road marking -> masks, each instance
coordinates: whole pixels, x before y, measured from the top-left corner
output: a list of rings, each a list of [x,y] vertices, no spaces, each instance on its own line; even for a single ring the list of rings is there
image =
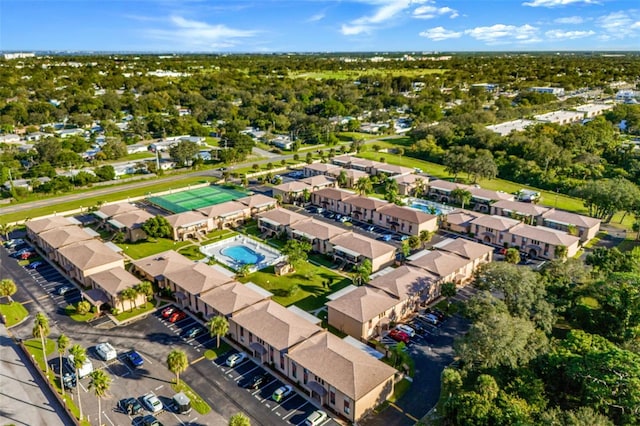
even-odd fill
[[[111,420],[106,414],[104,411],[102,413],[103,415],[109,422],[112,426],[116,426],[115,425]]]
[[[202,360],[206,357],[203,356],[191,362],[190,365],[193,365]]]
[[[276,404],[276,406],[270,411],[273,411],[280,407],[283,403],[292,398],[296,394],[292,394],[287,398],[283,399],[281,402]]]
[[[390,403],[389,405],[393,407],[398,411],[406,416],[415,422],[419,422],[419,419],[406,412],[399,407],[394,403]]]
[[[150,364],[153,364],[153,362],[148,359],[148,358],[141,354],[140,354],[143,359]]]
[[[297,411],[309,403],[306,401],[304,401],[303,404],[298,407],[283,417],[283,420],[285,420],[292,415]]]
[[[164,385],[161,385],[157,387],[154,389],[157,391],[164,387]]]

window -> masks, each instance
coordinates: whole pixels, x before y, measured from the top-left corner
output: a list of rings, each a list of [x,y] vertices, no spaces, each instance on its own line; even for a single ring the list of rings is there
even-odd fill
[[[291,369],[292,373],[292,377],[295,379],[297,379],[297,365],[293,362],[292,361]]]
[[[273,347],[269,347],[269,352],[270,362],[273,362],[274,360],[274,356],[273,356],[274,354]]]
[[[303,371],[303,383],[306,385],[308,381],[308,372],[306,368]]]
[[[516,237],[517,236],[513,235],[511,237],[511,242],[513,245],[516,241]]]
[[[331,405],[335,405],[335,393],[332,389],[332,391],[330,391],[330,403]]]
[[[282,352],[280,352],[280,369],[283,370],[284,370],[285,358],[284,353]]]
[[[350,412],[350,403],[346,398],[344,401],[344,412],[347,414],[351,413]]]
[[[244,328],[242,327],[240,327],[240,336],[243,337],[244,337]]]

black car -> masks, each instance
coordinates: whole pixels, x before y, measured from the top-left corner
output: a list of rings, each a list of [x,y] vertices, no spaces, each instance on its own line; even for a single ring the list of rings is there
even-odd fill
[[[243,384],[243,387],[256,390],[267,383],[271,377],[269,373],[265,372],[264,373],[254,376]]]
[[[126,398],[118,401],[118,408],[124,413],[131,415],[136,415],[142,412],[143,408],[139,401],[134,398]]]

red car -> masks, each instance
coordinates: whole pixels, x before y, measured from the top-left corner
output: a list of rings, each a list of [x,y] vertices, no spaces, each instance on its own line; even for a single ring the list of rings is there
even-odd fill
[[[21,253],[20,258],[22,260],[26,260],[36,256],[37,255],[33,252],[26,252],[22,254]]]
[[[172,306],[165,308],[162,312],[162,317],[164,318],[168,318],[171,314],[175,312],[176,308]]]
[[[410,338],[408,334],[402,331],[397,329],[394,329],[389,332],[388,336],[394,340],[400,342],[404,342],[405,344],[409,344]]]
[[[186,318],[186,314],[184,312],[180,311],[175,311],[177,312],[172,313],[168,321],[172,323],[174,323],[183,319]]]

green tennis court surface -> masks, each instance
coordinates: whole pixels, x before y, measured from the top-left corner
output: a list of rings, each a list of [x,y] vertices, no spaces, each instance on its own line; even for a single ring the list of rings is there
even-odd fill
[[[247,192],[229,188],[225,188],[217,186],[211,186],[196,189],[183,191],[163,196],[155,197],[150,197],[148,201],[157,206],[174,213],[179,213],[210,206],[233,200],[247,196]]]

